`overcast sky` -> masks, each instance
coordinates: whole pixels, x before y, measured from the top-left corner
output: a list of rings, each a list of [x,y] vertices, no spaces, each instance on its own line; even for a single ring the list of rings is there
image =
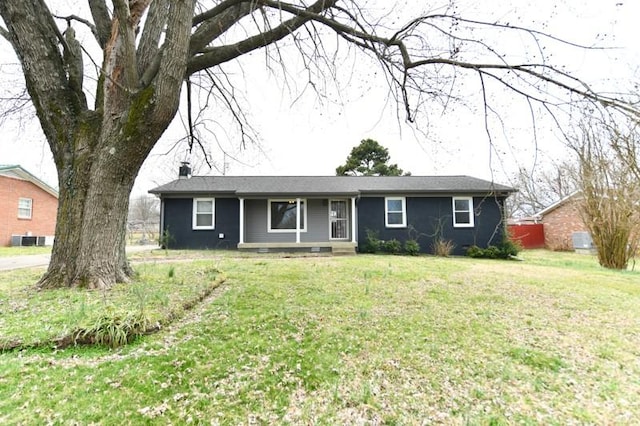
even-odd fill
[[[546,161],[547,155],[555,159],[563,154],[561,145],[553,133],[543,126],[538,135],[538,147],[534,144],[530,120],[525,110],[506,97],[502,102],[507,131],[493,135],[494,151],[490,147],[478,105],[452,106],[444,110],[437,105],[418,129],[405,125],[403,114],[398,116],[396,106],[388,97],[383,80],[375,76],[369,64],[349,63],[344,65],[351,71],[340,78],[338,89],[330,88],[326,99],[309,94],[298,98],[296,94],[304,88],[302,72],[292,95],[279,79],[265,71],[264,58],[259,54],[243,63],[247,78],[243,80],[244,98],[252,124],[259,136],[258,144],[241,148],[238,133],[223,120],[211,117],[208,127],[214,131],[206,140],[219,169],[210,170],[194,156],[189,156],[184,146],[174,144],[185,134],[183,124],[179,115],[145,162],[133,192],[138,195],[177,176],[178,161],[193,161],[197,174],[219,174],[226,157],[226,175],[333,175],[336,167],[344,162],[349,152],[361,139],[373,138],[389,149],[392,161],[415,175],[465,174],[509,184],[508,177],[520,166],[531,167],[537,148],[539,161]],[[632,81],[638,81],[639,54],[637,20],[640,15],[640,1],[570,0],[561,3],[553,0],[530,1],[465,1],[458,2],[462,15],[475,19],[498,20],[512,24],[540,28],[562,38],[581,44],[618,47],[607,51],[557,51],[553,59],[601,89],[622,90]],[[48,148],[35,120],[30,122],[4,121],[0,143],[0,164],[19,164],[56,187],[55,168]],[[6,41],[0,38],[0,88],[13,81],[5,76],[16,60]],[[499,42],[516,51],[526,45],[522,40],[504,39]],[[404,10],[425,6],[424,0],[405,0]],[[469,85],[469,100],[478,95],[479,89]],[[224,157],[220,147],[230,154]]]

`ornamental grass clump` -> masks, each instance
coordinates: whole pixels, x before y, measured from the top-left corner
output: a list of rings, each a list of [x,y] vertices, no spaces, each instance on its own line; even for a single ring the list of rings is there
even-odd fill
[[[456,245],[450,240],[446,240],[442,238],[437,238],[432,244],[432,251],[434,255],[441,257],[449,257],[452,253]]]
[[[76,342],[89,343],[115,348],[123,346],[131,342],[136,338],[144,334],[147,329],[149,322],[147,318],[142,311],[134,312],[118,312],[111,310],[109,312],[97,318],[87,327],[80,330],[76,333]]]

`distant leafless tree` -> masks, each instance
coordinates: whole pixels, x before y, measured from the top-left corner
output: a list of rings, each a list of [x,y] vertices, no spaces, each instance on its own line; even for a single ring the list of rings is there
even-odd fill
[[[577,187],[576,180],[577,164],[567,159],[558,163],[553,162],[542,164],[531,169],[520,168],[513,184],[518,191],[507,199],[509,213],[513,217],[529,217],[558,201],[574,193]]]
[[[128,219],[128,225],[130,232],[141,232],[141,239],[144,241],[148,240],[150,234],[159,230],[157,227],[159,223],[160,212],[159,205],[159,201],[156,197],[150,196],[140,196],[132,200],[130,204]]]

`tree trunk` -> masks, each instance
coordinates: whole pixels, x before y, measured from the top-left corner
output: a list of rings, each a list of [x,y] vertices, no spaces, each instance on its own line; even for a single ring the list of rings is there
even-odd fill
[[[131,2],[122,1],[114,2],[111,16],[106,10],[102,1],[93,3],[92,14],[99,22],[100,41],[104,54],[96,91],[94,110],[89,109],[82,84],[82,51],[71,27],[63,37],[43,0],[0,1],[0,13],[7,26],[5,33],[21,61],[28,91],[51,149],[58,172],[59,200],[55,240],[49,268],[38,284],[40,288],[79,287],[94,289],[107,289],[117,282],[127,281],[133,272],[126,259],[125,236],[130,192],[141,165],[177,112],[182,82],[186,72],[195,0],[186,0],[158,3],[157,9],[169,8],[157,24],[165,31],[158,30],[149,42],[150,51],[140,55],[154,62],[142,80],[137,66],[149,61],[137,61],[136,34],[143,13],[151,1]],[[161,33],[164,41],[159,50]]]
[[[85,150],[77,150],[65,157],[63,166],[59,168],[59,204],[56,229],[56,237],[48,270],[39,282],[40,288],[79,287],[91,289],[107,289],[117,282],[126,282],[133,272],[128,263],[125,251],[127,217],[130,192],[141,163],[125,159],[115,148],[117,140],[111,139],[114,143],[109,143],[111,136],[101,134],[101,129],[96,120],[92,123],[86,121],[78,127],[86,129],[76,135],[76,146],[86,146]]]

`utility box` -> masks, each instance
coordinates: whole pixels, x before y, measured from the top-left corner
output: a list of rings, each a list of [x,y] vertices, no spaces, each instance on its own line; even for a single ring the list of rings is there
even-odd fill
[[[572,239],[574,251],[578,253],[592,254],[597,250],[590,235],[588,232],[574,232],[572,235]]]
[[[48,237],[44,236],[20,235],[11,235],[11,246],[38,246],[53,245],[53,238]]]

